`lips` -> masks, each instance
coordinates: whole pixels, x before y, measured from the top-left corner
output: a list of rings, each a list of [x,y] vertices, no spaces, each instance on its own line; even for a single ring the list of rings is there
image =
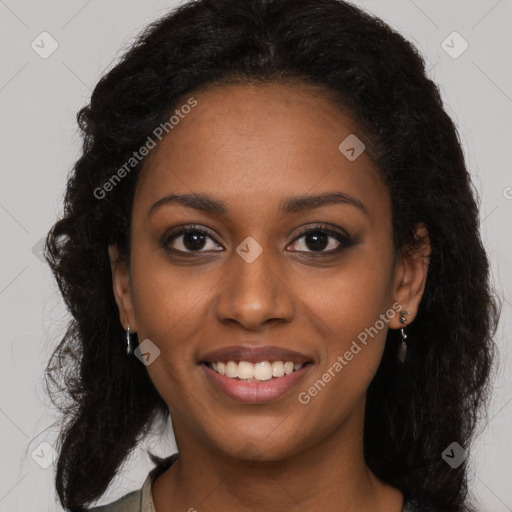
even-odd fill
[[[274,346],[253,347],[249,346],[231,346],[208,352],[200,357],[199,364],[208,380],[214,387],[218,391],[235,401],[250,404],[263,404],[275,401],[282,397],[292,390],[308,371],[313,363],[313,358],[298,352]]]

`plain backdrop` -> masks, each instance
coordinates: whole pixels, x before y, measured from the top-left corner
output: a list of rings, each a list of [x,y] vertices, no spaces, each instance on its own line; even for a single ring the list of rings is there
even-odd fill
[[[0,187],[0,326],[1,332],[0,391],[0,512],[61,511],[55,497],[53,451],[59,418],[43,391],[43,371],[50,353],[63,334],[68,317],[47,264],[40,258],[41,241],[60,213],[66,177],[81,149],[75,118],[77,110],[87,102],[92,88],[133,40],[136,34],[149,22],[176,6],[178,2],[159,0],[37,0],[0,0],[0,116],[1,122]],[[503,311],[496,339],[500,351],[495,371],[493,397],[488,417],[482,421],[470,458],[470,487],[484,512],[512,512],[512,380],[509,327],[512,315],[512,171],[512,77],[510,55],[512,44],[512,2],[508,0],[367,0],[354,3],[379,16],[417,45],[427,61],[430,76],[439,84],[447,110],[457,125],[469,167],[481,200],[482,235],[491,258],[496,285],[503,298]],[[164,456],[176,451],[171,431],[150,437],[134,452],[98,504],[108,502],[141,486],[151,466],[145,453],[147,447]]]

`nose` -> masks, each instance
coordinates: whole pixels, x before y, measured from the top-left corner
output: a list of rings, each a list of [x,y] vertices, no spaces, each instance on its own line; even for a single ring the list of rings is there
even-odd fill
[[[284,281],[282,274],[275,263],[271,266],[271,253],[265,250],[250,264],[235,251],[228,264],[227,276],[221,280],[220,287],[215,306],[217,318],[224,323],[236,323],[248,330],[255,331],[268,327],[272,323],[288,323],[293,319],[294,309],[293,292]]]

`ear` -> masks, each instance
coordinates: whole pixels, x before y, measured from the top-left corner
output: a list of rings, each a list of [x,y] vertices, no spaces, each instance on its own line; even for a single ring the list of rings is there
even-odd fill
[[[137,328],[133,303],[131,288],[129,269],[127,262],[119,256],[118,248],[114,245],[110,245],[108,251],[112,274],[113,289],[115,300],[119,310],[120,321],[126,331],[129,323],[130,327],[130,332],[133,333],[137,331]]]
[[[394,301],[401,305],[401,310],[405,310],[410,313],[406,316],[407,323],[411,323],[417,314],[419,306],[425,287],[430,259],[431,249],[428,232],[424,224],[417,224],[415,232],[415,237],[419,242],[417,246],[412,248],[406,249],[400,253],[396,261],[393,279],[393,293]],[[396,314],[389,322],[389,327],[393,329],[397,329],[404,326],[399,322],[400,315]]]

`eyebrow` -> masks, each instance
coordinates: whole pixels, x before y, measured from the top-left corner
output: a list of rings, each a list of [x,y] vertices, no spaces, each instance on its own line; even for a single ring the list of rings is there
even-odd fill
[[[280,203],[279,211],[283,214],[290,214],[335,204],[344,204],[351,205],[359,209],[369,217],[369,212],[362,202],[350,195],[339,191],[334,191],[313,195],[309,194],[300,196],[296,196],[288,198]],[[202,194],[194,193],[192,194],[170,194],[156,201],[149,209],[148,216],[152,215],[156,210],[166,205],[174,203],[208,213],[221,216],[226,216],[228,212],[228,208],[225,202],[207,194]]]

